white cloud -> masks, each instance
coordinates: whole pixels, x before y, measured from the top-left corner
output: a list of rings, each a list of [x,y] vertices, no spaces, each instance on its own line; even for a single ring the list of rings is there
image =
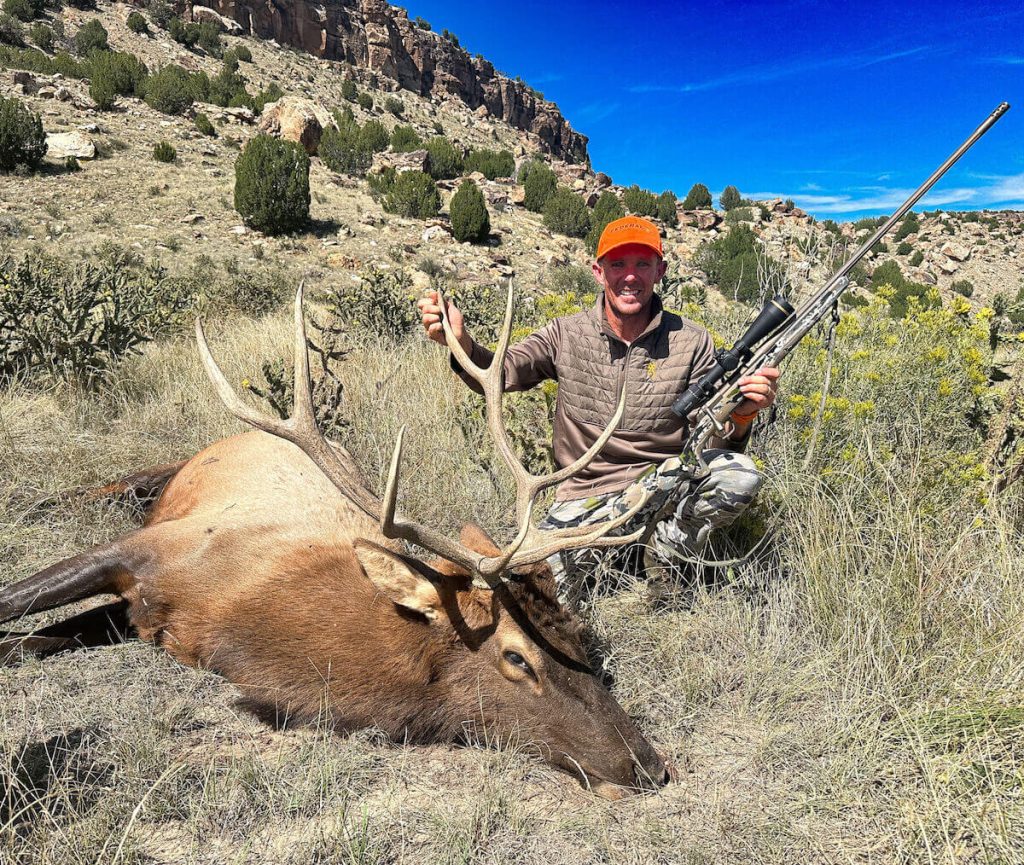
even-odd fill
[[[899,51],[883,53],[864,52],[842,56],[832,56],[817,58],[805,58],[788,63],[753,65],[722,76],[701,81],[678,84],[639,84],[626,89],[632,93],[675,93],[682,94],[712,90],[730,86],[738,86],[750,84],[759,84],[814,72],[829,68],[840,69],[857,69],[918,55],[930,51],[932,46],[920,46]]]
[[[620,104],[616,102],[598,102],[585,105],[570,112],[577,123],[595,123],[609,116],[619,110]]]
[[[817,214],[840,214],[870,211],[891,212],[903,203],[915,190],[908,188],[888,188],[876,186],[865,186],[845,189],[828,195],[821,188],[809,189],[815,184],[807,184],[798,192],[767,191],[750,193],[749,197],[755,199],[790,198],[800,207]],[[919,204],[925,207],[937,208],[955,205],[978,207],[997,206],[1016,209],[1024,198],[1024,173],[1010,176],[997,176],[990,178],[993,182],[983,186],[949,188],[930,191]]]

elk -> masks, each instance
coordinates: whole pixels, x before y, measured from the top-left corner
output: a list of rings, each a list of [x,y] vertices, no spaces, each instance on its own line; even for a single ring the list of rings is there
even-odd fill
[[[528,743],[597,792],[611,798],[663,785],[671,779],[666,764],[587,663],[579,619],[559,603],[546,557],[565,548],[628,543],[634,536],[609,536],[644,504],[601,526],[540,533],[530,519],[538,493],[585,467],[609,438],[624,411],[625,393],[602,437],[575,463],[545,476],[533,476],[519,463],[502,423],[502,365],[511,330],[513,294],[510,287],[496,358],[487,370],[474,366],[448,330],[448,346],[484,390],[489,431],[515,480],[518,533],[503,549],[476,525],[466,524],[457,540],[395,513],[405,428],[398,435],[383,500],[368,490],[346,449],[322,436],[314,419],[301,284],[295,297],[295,400],[291,419],[281,420],[262,414],[237,396],[217,366],[197,319],[197,339],[203,363],[223,403],[253,430],[214,443],[184,463],[153,469],[139,475],[162,489],[140,529],[46,568],[0,591],[0,623],[101,594],[122,599],[5,644],[45,653],[96,641],[119,612],[139,636],[161,646],[181,662],[217,672],[237,686],[251,709],[264,716],[307,722],[327,714],[339,731],[376,725],[397,742],[457,742],[473,727],[492,740]],[[409,554],[402,540],[435,554],[430,560]]]

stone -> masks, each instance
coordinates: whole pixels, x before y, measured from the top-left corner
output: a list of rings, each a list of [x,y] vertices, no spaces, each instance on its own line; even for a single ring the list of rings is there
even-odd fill
[[[430,242],[444,240],[448,239],[451,235],[447,227],[439,224],[435,224],[427,227],[422,233],[421,238],[423,242]]]
[[[232,233],[240,236],[245,235],[248,231],[247,227],[243,225],[233,226],[231,230]]]
[[[191,213],[183,217],[180,221],[185,224],[193,224],[199,221],[203,221],[205,217],[201,214],[197,213]]]
[[[78,159],[93,159],[96,155],[95,144],[85,135],[79,131],[62,133],[50,133],[46,135],[47,155],[53,159],[62,160],[72,156]]]
[[[257,126],[257,132],[300,143],[309,155],[316,155],[323,129],[331,123],[329,115],[311,101],[300,97],[286,96],[276,102],[266,104]]]
[[[949,258],[958,262],[962,262],[968,260],[971,254],[971,249],[962,245],[951,242],[948,242],[941,247],[940,252]]]
[[[944,273],[947,275],[951,275],[959,269],[959,261],[947,258],[946,259],[942,259],[936,262],[936,266]]]
[[[221,32],[227,33],[233,35],[239,35],[244,32],[242,27],[238,22],[220,15],[214,9],[204,6],[194,5],[192,8],[192,20],[197,23],[206,22],[215,24]]]
[[[222,112],[224,116],[231,120],[242,123],[251,124],[255,122],[255,115],[251,108],[244,106],[225,108]]]
[[[44,86],[39,88],[36,95],[40,98],[51,99],[55,97],[56,93],[56,88],[48,86]]]
[[[517,185],[510,190],[509,197],[508,199],[510,204],[522,206],[525,201],[525,187]]]
[[[429,153],[425,150],[418,150],[406,153],[381,152],[375,155],[371,166],[370,173],[378,173],[387,167],[393,168],[397,173],[401,173],[414,170],[426,172],[429,164]]]
[[[612,185],[612,179],[606,174],[602,172],[598,172],[594,178],[594,184],[598,190],[602,190]]]
[[[96,134],[100,132],[99,128],[96,124],[92,123],[87,123],[79,126],[78,128],[82,131],[86,133]]]

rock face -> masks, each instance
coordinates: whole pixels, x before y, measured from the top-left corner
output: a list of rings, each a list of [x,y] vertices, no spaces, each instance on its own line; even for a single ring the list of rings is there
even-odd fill
[[[327,114],[308,100],[298,97],[286,96],[276,102],[267,104],[264,109],[257,127],[257,132],[300,143],[310,156],[316,154],[323,130],[331,122]]]
[[[215,10],[204,5],[194,5],[192,8],[192,20],[195,22],[207,22],[215,24],[221,31],[234,35],[243,32],[240,24],[233,20],[220,15]]]
[[[290,46],[330,60],[344,61],[397,82],[402,88],[432,98],[459,97],[471,110],[484,109],[485,113],[533,135],[542,149],[568,162],[588,163],[587,138],[572,129],[555,105],[540,98],[524,83],[498,74],[491,63],[479,56],[475,57],[438,34],[415,27],[404,10],[379,0],[261,0],[210,0],[207,4],[225,17],[238,22],[244,32]]]

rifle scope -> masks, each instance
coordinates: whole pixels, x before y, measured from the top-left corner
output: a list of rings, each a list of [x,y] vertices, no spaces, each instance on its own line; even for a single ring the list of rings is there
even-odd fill
[[[685,418],[695,409],[707,402],[715,393],[723,379],[751,357],[757,345],[776,331],[794,314],[794,307],[781,295],[777,295],[765,305],[749,328],[736,342],[731,349],[721,349],[715,355],[715,363],[703,377],[689,387],[673,404],[671,408],[678,417]]]

